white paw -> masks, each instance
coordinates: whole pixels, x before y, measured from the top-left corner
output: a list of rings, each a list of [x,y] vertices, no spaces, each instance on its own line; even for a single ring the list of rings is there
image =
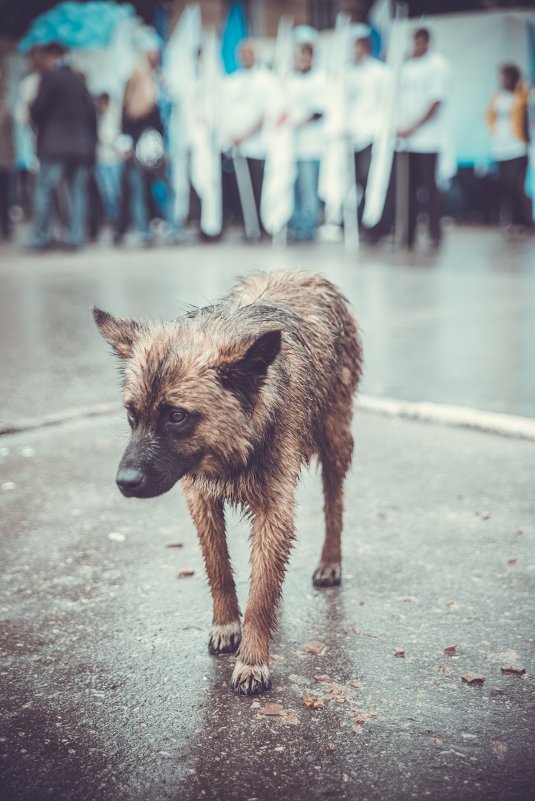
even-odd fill
[[[215,625],[211,630],[209,638],[209,650],[211,654],[235,653],[238,649],[241,639],[241,626],[239,620],[238,622],[222,625]]]
[[[271,688],[271,682],[268,664],[264,663],[253,665],[247,665],[238,659],[235,665],[231,680],[231,687],[239,692],[239,694],[251,695],[260,693]]]

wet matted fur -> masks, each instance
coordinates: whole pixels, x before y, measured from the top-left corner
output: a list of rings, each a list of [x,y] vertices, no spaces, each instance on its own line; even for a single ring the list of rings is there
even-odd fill
[[[231,683],[240,692],[250,694],[269,688],[269,640],[274,628],[282,584],[294,535],[295,490],[301,468],[317,455],[322,467],[326,534],[319,565],[312,576],[316,587],[340,584],[344,478],[352,459],[353,441],[351,433],[352,401],[361,373],[362,358],[357,325],[344,297],[330,282],[314,274],[292,273],[253,274],[240,280],[230,294],[219,303],[193,311],[174,322],[148,323],[115,317],[95,308],[94,315],[99,330],[121,359],[125,402],[132,433],[116,478],[123,495],[143,498],[163,494],[181,479],[188,506],[199,536],[213,599],[213,626],[208,643],[211,653],[239,652]],[[252,518],[251,581],[250,594],[242,626],[226,541],[224,514],[225,501],[242,507]]]

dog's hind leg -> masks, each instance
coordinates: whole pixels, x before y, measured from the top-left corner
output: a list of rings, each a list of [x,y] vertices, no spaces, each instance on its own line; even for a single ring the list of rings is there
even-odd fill
[[[353,440],[350,427],[351,410],[335,408],[326,419],[324,430],[320,442],[319,457],[321,461],[324,499],[324,509],[326,532],[320,562],[313,575],[313,584],[318,587],[332,586],[341,584],[341,536],[343,524],[343,488],[345,476],[351,463],[353,448]]]
[[[254,512],[252,535],[252,568],[250,594],[244,619],[243,636],[230,685],[241,694],[252,695],[271,688],[269,668],[269,640],[276,623],[276,615],[289,554],[294,536],[293,517],[295,480],[292,486],[278,492],[276,488],[271,488],[272,503],[270,508]]]
[[[213,626],[210,633],[208,646],[211,654],[232,653],[237,651],[241,638],[240,613],[226,540],[223,502],[208,498],[198,493],[184,482],[185,495],[192,518],[196,526],[202,550],[213,601]]]

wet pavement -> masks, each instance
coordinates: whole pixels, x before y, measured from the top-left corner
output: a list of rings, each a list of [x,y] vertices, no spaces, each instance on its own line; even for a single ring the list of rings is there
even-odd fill
[[[116,400],[117,382],[113,364],[104,351],[89,311],[93,303],[117,314],[173,319],[191,304],[206,305],[228,290],[237,275],[257,269],[306,269],[319,272],[339,284],[353,304],[363,328],[366,369],[361,391],[371,395],[456,404],[535,417],[535,239],[509,243],[493,229],[453,229],[439,253],[394,254],[387,248],[348,253],[338,244],[323,244],[277,249],[267,244],[246,248],[241,243],[146,250],[91,248],[79,254],[26,255],[18,248],[0,248],[0,268],[2,385],[0,391],[0,426],[18,418],[59,411],[79,404]]]
[[[179,489],[153,501],[124,500],[114,488],[114,474],[127,432],[120,412],[0,437],[0,515],[2,531],[0,790],[1,801],[120,801],[360,799],[477,799],[519,801],[529,798],[535,782],[532,731],[534,710],[533,586],[535,574],[535,444],[529,441],[397,419],[357,409],[355,463],[347,484],[343,586],[317,591],[310,584],[322,542],[320,480],[314,469],[304,474],[299,490],[298,537],[284,589],[279,628],[272,646],[273,690],[257,700],[236,697],[228,687],[233,658],[209,656],[207,646],[211,607],[196,536]],[[491,232],[458,231],[439,256],[363,252],[358,262],[337,245],[284,250],[234,245],[148,252],[98,250],[38,259],[3,249],[0,270],[2,294],[2,422],[118,399],[116,370],[87,313],[93,302],[118,313],[172,318],[186,303],[202,303],[226,290],[235,274],[266,266],[319,269],[345,289],[365,325],[366,394],[455,403],[535,417],[533,377],[535,268],[533,243],[506,244]],[[229,543],[242,608],[247,596],[249,568],[246,523],[230,514]],[[486,679],[480,687],[464,684],[460,676],[475,673]],[[304,652],[311,640],[325,646],[319,655]],[[505,666],[527,670],[521,677],[502,673]],[[177,578],[184,567],[195,571],[191,577]]]

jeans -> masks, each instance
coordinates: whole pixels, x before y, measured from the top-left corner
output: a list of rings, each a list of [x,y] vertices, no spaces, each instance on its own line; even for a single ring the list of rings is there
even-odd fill
[[[95,175],[102,202],[104,209],[105,218],[108,223],[116,223],[119,216],[119,203],[121,188],[121,176],[123,167],[122,163],[98,163],[95,169]]]
[[[54,191],[63,180],[66,186],[68,198],[67,217],[67,229],[66,244],[75,247],[82,245],[85,239],[87,215],[87,190],[89,169],[87,165],[76,162],[52,161],[42,160],[35,190],[34,211],[33,244],[38,247],[45,247],[50,243],[51,235]]]
[[[290,221],[289,227],[292,238],[305,241],[314,239],[318,221],[319,203],[318,190],[319,160],[298,160],[296,164],[297,174],[295,185],[295,193],[294,212]]]
[[[138,165],[134,159],[130,158],[124,164],[121,182],[121,198],[120,211],[116,227],[116,237],[120,240],[128,228],[129,218],[143,242],[150,242],[150,236],[149,224],[150,218],[149,208],[150,190],[150,176]]]

